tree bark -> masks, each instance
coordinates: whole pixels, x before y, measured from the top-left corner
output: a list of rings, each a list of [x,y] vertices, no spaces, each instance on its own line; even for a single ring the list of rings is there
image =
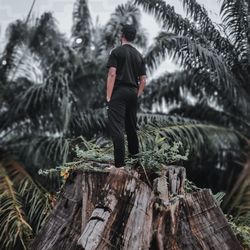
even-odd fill
[[[216,203],[210,191],[204,190],[190,194],[185,194],[184,185],[186,174],[184,168],[169,166],[156,178],[144,182],[145,176],[140,179],[124,171],[113,170],[109,173],[101,172],[81,171],[73,172],[68,179],[57,204],[47,221],[31,245],[31,249],[41,250],[74,249],[97,250],[114,249],[142,250],[149,249],[155,250],[168,249],[242,249],[220,208]]]

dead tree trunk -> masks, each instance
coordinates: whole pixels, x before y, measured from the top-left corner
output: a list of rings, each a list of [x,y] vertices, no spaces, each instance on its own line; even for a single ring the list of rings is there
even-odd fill
[[[155,178],[151,185],[125,172],[112,171],[108,173],[83,171],[73,172],[67,182],[59,200],[55,208],[42,229],[31,245],[31,249],[41,250],[76,249],[95,250],[114,249],[143,250],[150,249],[154,250],[169,249],[230,249],[234,250],[242,249],[223,214],[213,198],[209,190],[204,190],[190,194],[184,193],[185,169],[180,167],[166,167],[161,176]]]

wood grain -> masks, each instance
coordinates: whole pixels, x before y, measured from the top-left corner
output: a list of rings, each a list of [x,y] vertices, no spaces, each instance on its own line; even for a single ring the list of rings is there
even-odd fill
[[[190,194],[185,194],[184,187],[186,173],[184,167],[166,166],[160,174],[154,176],[152,183],[144,182],[145,178],[140,179],[125,171],[113,170],[109,173],[89,171],[77,171],[72,173],[67,181],[56,206],[39,233],[32,243],[29,249],[42,250],[77,250],[81,249],[90,250],[120,249],[125,250],[166,250],[212,249],[235,250],[242,249],[220,208],[215,201],[210,191],[206,189]]]

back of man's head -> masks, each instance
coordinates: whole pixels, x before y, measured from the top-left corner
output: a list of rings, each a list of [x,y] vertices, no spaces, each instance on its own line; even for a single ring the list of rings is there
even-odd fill
[[[134,26],[133,25],[129,25],[125,24],[127,25],[123,25],[122,30],[121,29],[122,33],[127,41],[131,42],[135,39],[136,35],[136,30]]]

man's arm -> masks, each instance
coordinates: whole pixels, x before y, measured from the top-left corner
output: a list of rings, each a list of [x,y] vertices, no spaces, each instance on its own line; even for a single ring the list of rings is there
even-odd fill
[[[138,92],[137,94],[138,96],[142,95],[143,91],[145,87],[146,81],[146,75],[143,75],[139,77],[139,82],[140,80]]]
[[[115,81],[116,77],[116,68],[114,67],[110,67],[108,73],[107,81],[107,85],[106,98],[107,102],[109,102],[111,98],[112,94]]]

